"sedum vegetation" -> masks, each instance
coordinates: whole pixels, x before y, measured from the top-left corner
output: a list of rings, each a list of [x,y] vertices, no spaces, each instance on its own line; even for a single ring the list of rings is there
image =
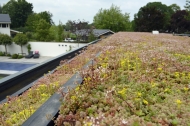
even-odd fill
[[[90,126],[92,125],[99,126],[111,125],[118,126],[136,125],[134,126],[147,125],[151,126],[158,125],[168,125],[172,126],[181,125],[190,125],[190,109],[189,105],[190,101],[190,52],[189,48],[190,44],[188,37],[173,36],[166,34],[153,35],[149,33],[140,33],[120,32],[89,47],[84,51],[83,51],[73,59],[69,61],[62,61],[53,73],[46,75],[35,83],[34,86],[20,96],[14,97],[8,97],[6,103],[0,105],[0,125],[20,125],[38,109],[50,96],[58,90],[61,98],[60,101],[61,103],[59,116],[55,121],[55,125],[61,126],[63,125],[67,126],[74,125],[79,126],[83,125]],[[75,89],[70,89],[67,94],[63,93],[61,87],[75,72],[79,72],[84,82]],[[90,59],[93,63],[86,68],[82,68]]]
[[[190,61],[189,57],[190,52],[189,48],[190,44],[188,37],[178,37],[164,34],[156,35],[152,35],[148,33],[124,33],[120,32],[104,40],[100,43],[96,44],[96,46],[101,45],[100,48],[102,48],[100,56],[94,59],[92,65],[87,69],[81,70],[81,75],[84,79],[83,84],[71,91],[62,98],[62,104],[60,108],[60,114],[55,121],[56,125],[61,126],[61,125],[70,126],[74,125],[79,126],[83,125],[90,126],[92,125],[97,126],[105,126],[109,125],[120,126],[147,126],[168,125],[172,126],[181,125],[187,126],[190,125],[190,106],[189,108],[190,100]]]
[[[20,125],[30,117],[43,103],[47,101],[47,99],[57,91],[68,79],[72,77],[76,71],[78,71],[91,59],[96,55],[93,55],[97,53],[101,50],[97,48],[99,47],[93,48],[95,47],[89,47],[89,50],[88,50],[84,52],[84,50],[80,52],[82,54],[76,54],[77,56],[71,60],[66,60],[60,61],[60,64],[54,71],[47,74],[44,74],[44,76],[35,82],[32,87],[27,90],[22,94],[18,96],[13,97],[7,96],[7,102],[0,104],[0,126],[2,125],[5,126]]]

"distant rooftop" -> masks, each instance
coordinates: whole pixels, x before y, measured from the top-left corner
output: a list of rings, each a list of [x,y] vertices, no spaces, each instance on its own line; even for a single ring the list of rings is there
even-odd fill
[[[1,22],[4,23],[11,23],[11,20],[9,14],[0,14],[0,24]]]
[[[109,32],[113,34],[114,34],[114,32],[108,29],[93,29],[93,31],[92,31],[95,36],[98,37],[104,34]],[[87,35],[88,32],[90,32],[90,29],[82,29],[75,32],[78,34],[83,35]]]
[[[110,32],[114,34],[114,32],[109,29],[93,29],[93,34],[97,36],[98,37],[108,32]]]

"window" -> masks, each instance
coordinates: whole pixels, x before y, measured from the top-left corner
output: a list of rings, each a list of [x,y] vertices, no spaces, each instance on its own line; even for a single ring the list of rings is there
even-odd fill
[[[7,26],[7,24],[2,24],[2,28],[6,28]]]
[[[0,26],[1,28],[1,23]]]

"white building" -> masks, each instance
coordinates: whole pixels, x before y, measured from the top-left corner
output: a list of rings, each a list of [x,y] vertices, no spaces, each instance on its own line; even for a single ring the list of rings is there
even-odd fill
[[[11,36],[10,29],[11,20],[9,14],[0,14],[0,33],[2,34],[6,34],[10,36]]]

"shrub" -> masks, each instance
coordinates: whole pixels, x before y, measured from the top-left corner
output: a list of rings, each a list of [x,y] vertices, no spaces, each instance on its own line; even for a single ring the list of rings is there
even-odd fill
[[[76,35],[72,34],[71,37],[71,39],[76,40]]]
[[[31,45],[29,43],[27,46],[28,51],[28,55],[30,53],[31,49]]]
[[[12,54],[9,53],[5,54],[6,56],[11,57],[11,55]]]
[[[24,57],[22,55],[17,55],[19,56],[16,58],[20,59]]]
[[[5,56],[5,53],[4,52],[0,52],[0,56]]]
[[[12,59],[17,59],[18,58],[18,54],[13,54],[12,57]]]

